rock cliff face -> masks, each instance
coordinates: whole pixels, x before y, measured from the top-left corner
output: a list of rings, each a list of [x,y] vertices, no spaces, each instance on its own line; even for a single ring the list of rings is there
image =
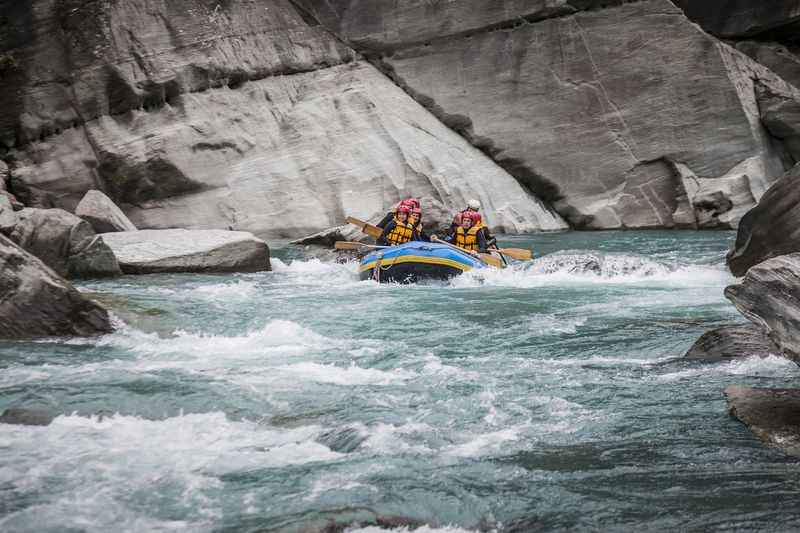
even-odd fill
[[[1,121],[4,142],[14,145],[12,187],[29,205],[73,210],[88,189],[101,189],[120,205],[139,228],[238,228],[271,237],[297,237],[342,223],[345,213],[365,218],[378,217],[403,195],[426,196],[448,210],[462,207],[467,198],[478,197],[487,207],[487,219],[498,230],[512,232],[565,229],[567,224],[493,162],[439,122],[368,63],[350,63],[356,54],[320,28],[309,25],[289,1],[256,2],[243,0],[168,3],[143,0],[128,2],[46,2],[26,2],[28,27],[15,33],[19,41],[12,51],[18,64],[3,98],[22,97],[17,107],[8,106]],[[62,46],[69,61],[51,58],[54,48]]]
[[[423,1],[363,3],[357,0],[303,0],[310,13],[392,75],[393,79],[444,121],[490,155],[520,181],[549,202],[576,228],[686,227],[732,227],[787,164],[781,149],[760,126],[753,88],[753,77],[781,83],[777,76],[699,30],[670,1],[608,2]]]

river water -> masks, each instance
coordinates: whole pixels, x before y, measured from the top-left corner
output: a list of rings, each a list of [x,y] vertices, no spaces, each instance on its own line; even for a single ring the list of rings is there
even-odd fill
[[[682,361],[683,352],[708,328],[741,319],[721,293],[733,279],[722,263],[733,234],[706,232],[622,232],[561,234],[505,239],[505,245],[534,247],[540,259],[525,268],[462,277],[447,284],[390,287],[357,280],[355,265],[320,261],[286,245],[275,248],[274,272],[225,276],[167,275],[132,277],[80,284],[113,308],[122,325],[116,333],[94,340],[67,339],[0,344],[0,410],[13,406],[44,407],[61,414],[49,427],[0,426],[0,531],[301,531],[335,523],[401,516],[426,525],[417,531],[712,530],[800,530],[800,466],[761,444],[746,428],[728,416],[722,390],[731,383],[776,387],[797,385],[800,369],[781,357],[755,357],[716,365]]]

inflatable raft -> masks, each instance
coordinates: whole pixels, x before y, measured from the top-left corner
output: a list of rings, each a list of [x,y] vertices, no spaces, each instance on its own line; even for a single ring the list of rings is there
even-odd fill
[[[360,280],[374,279],[379,282],[410,283],[427,280],[447,280],[470,270],[487,267],[486,263],[468,253],[443,244],[423,242],[412,242],[379,250],[370,253],[360,261]]]

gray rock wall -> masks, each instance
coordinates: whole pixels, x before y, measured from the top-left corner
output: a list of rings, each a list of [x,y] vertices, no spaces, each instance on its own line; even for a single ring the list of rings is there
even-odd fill
[[[29,206],[74,209],[88,189],[105,191],[142,229],[171,227],[241,229],[266,237],[298,237],[343,223],[345,214],[371,219],[381,215],[403,196],[416,195],[443,212],[462,208],[468,198],[477,197],[485,204],[488,223],[498,231],[520,232],[566,229],[565,222],[488,158],[452,132],[367,63],[345,67],[356,55],[286,0],[266,2],[189,0],[178,3],[148,1],[91,3],[42,0],[25,2],[31,12],[19,19],[31,22],[11,53],[20,60],[19,77],[1,91],[0,99],[22,98],[0,123],[0,134],[13,143],[12,188]],[[57,47],[69,60],[51,54]],[[74,80],[66,91],[60,80]]]
[[[582,228],[687,227],[732,227],[787,164],[782,148],[761,128],[753,88],[754,71],[764,78],[778,77],[698,29],[668,0],[649,0],[608,7],[616,2],[410,2],[377,2],[367,9],[354,0],[317,1],[305,4],[326,25],[392,75],[393,79],[450,126],[479,146],[524,184],[553,205],[574,226]]]

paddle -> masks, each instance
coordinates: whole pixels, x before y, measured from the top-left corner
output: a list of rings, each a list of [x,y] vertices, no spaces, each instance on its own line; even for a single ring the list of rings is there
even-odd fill
[[[381,228],[370,224],[369,223],[353,217],[348,216],[345,220],[349,223],[359,227],[363,233],[372,237],[377,238],[381,236],[382,232]]]
[[[514,259],[519,260],[525,261],[532,260],[533,256],[532,251],[526,249],[516,248],[499,248],[497,251]]]
[[[479,255],[479,259],[486,264],[499,268],[503,268],[504,266],[502,260],[489,254],[481,253]],[[462,253],[472,255],[467,251],[457,246],[451,244],[435,236],[431,238],[432,241],[449,247]]]
[[[364,248],[379,249],[386,248],[390,248],[387,246],[383,246],[371,245],[357,242],[345,241],[338,241],[334,243],[334,249],[345,250],[356,250]]]

